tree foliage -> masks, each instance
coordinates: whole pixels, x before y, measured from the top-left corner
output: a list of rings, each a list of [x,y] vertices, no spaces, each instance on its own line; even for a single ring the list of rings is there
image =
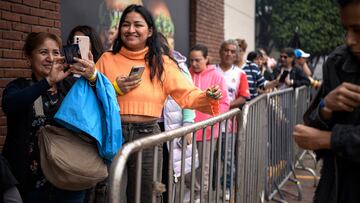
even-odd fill
[[[307,52],[309,52],[314,56],[322,56],[327,54],[337,46],[343,43],[343,29],[340,23],[340,20],[338,7],[334,1],[322,0],[317,1],[309,0],[257,0],[257,6],[258,34],[259,40],[257,44],[268,48],[270,47],[273,39],[274,46],[279,49],[287,46],[291,38],[294,34],[295,29],[298,28],[299,36],[300,36],[301,48]],[[266,35],[272,39],[266,41],[262,35]],[[263,25],[268,27],[266,31],[260,29]],[[266,23],[259,23],[259,21],[266,21]]]

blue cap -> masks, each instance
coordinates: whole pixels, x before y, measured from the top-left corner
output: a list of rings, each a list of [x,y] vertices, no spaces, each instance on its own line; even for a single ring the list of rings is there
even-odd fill
[[[306,53],[300,49],[295,49],[295,52],[294,50],[296,58],[306,58],[310,57],[310,54],[308,53]]]

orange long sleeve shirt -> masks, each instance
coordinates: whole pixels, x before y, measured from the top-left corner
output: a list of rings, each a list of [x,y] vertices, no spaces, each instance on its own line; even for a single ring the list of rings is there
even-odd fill
[[[145,56],[148,51],[148,48],[135,52],[130,51],[123,47],[122,47],[119,53],[114,54],[110,52],[107,52],[102,55],[96,64],[96,68],[107,77],[112,82],[119,76],[127,76],[133,66],[145,66],[145,69],[142,75],[142,80],[140,85],[123,96],[117,95],[117,100],[120,107],[120,113],[126,115],[141,115],[155,117],[160,117],[164,103],[168,95],[172,96],[177,103],[183,108],[195,109],[208,114],[215,115],[219,114],[219,102],[206,97],[206,93],[196,87],[185,79],[176,64],[172,60],[165,56],[163,57],[164,63],[163,84],[155,77],[152,82],[150,79],[150,69],[145,60]]]

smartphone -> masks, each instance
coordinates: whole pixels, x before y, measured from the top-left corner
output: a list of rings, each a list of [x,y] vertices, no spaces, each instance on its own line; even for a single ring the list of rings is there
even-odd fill
[[[283,71],[282,75],[280,77],[279,82],[282,82],[283,83],[288,75],[289,73],[289,71],[285,71],[287,70]]]
[[[135,75],[138,77],[136,78],[141,78],[142,75],[144,70],[144,66],[133,66],[129,74],[129,77]]]
[[[74,57],[81,58],[82,58],[80,53],[80,49],[78,44],[72,44],[70,45],[64,45],[63,47],[63,51],[65,56],[65,60],[67,64],[73,64],[77,62],[73,59]]]
[[[88,36],[74,36],[74,44],[78,44],[80,49],[81,57],[83,59],[89,59],[90,44],[90,40]]]

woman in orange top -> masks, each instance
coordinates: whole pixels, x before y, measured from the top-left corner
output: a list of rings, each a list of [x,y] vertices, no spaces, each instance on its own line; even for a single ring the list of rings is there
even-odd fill
[[[109,80],[113,82],[115,89],[118,95],[117,98],[120,108],[123,137],[125,142],[129,142],[140,138],[149,136],[160,133],[160,131],[157,121],[161,114],[164,103],[168,95],[172,96],[177,103],[183,108],[192,108],[210,114],[215,115],[219,113],[219,103],[217,100],[222,97],[218,86],[215,86],[206,92],[199,89],[189,82],[184,78],[172,57],[162,53],[160,43],[154,21],[150,13],[145,7],[138,5],[130,5],[123,12],[119,25],[119,35],[114,44],[112,51],[104,53],[96,64],[96,69],[108,77]],[[150,201],[153,191],[153,182],[152,178],[153,168],[153,149],[145,149],[143,152],[142,165],[141,202],[146,202]],[[132,156],[127,163],[128,175],[127,198],[129,203],[135,199],[136,161],[136,157]],[[139,77],[135,76],[128,76],[133,66],[145,66],[143,74]],[[162,166],[162,143],[158,145],[159,151],[159,167]],[[161,174],[157,174],[157,179],[161,182]],[[94,69],[90,65],[89,68]],[[157,169],[161,173],[161,169]],[[160,192],[156,195],[160,196]]]

